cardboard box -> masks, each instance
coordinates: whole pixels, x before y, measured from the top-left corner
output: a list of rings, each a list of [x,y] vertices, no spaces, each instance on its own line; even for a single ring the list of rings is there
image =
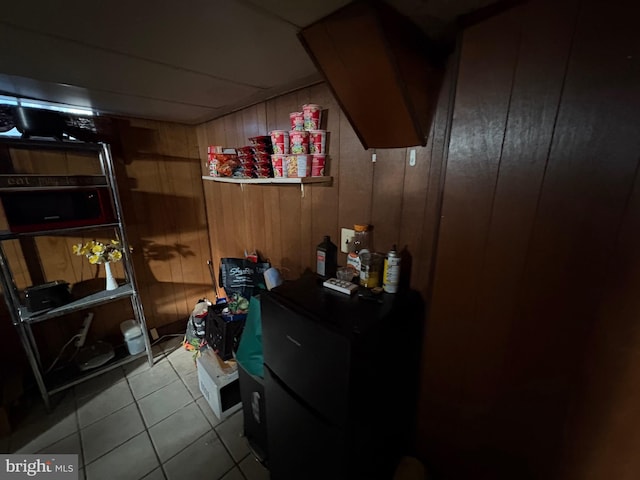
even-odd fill
[[[231,369],[222,369],[222,362],[211,349],[203,351],[197,358],[197,366],[199,386],[200,390],[214,413],[219,419],[223,420],[238,410],[242,407],[238,375],[237,364]]]

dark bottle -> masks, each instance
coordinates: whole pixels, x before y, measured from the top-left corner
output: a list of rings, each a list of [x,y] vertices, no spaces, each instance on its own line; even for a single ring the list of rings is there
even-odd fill
[[[336,276],[337,266],[337,246],[330,241],[330,236],[324,236],[323,241],[317,246],[316,253],[316,271],[318,275],[324,278],[333,278]]]

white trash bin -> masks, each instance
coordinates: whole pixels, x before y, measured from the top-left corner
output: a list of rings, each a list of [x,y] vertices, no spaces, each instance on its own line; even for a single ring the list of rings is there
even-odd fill
[[[128,320],[120,323],[120,328],[126,342],[128,350],[130,355],[135,355],[145,351],[145,344],[140,325],[134,320]]]

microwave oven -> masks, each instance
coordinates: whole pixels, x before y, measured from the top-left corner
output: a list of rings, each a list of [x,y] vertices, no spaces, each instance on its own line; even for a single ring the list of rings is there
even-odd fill
[[[90,188],[56,189],[31,191],[13,191],[0,193],[0,197],[10,231],[14,233],[24,233],[103,224],[115,221],[111,198],[107,187],[92,187]]]

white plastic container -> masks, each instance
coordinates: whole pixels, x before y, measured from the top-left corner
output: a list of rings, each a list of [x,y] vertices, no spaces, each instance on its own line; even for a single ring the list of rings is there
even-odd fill
[[[145,351],[145,343],[141,328],[135,320],[128,320],[120,323],[120,328],[126,342],[128,350],[130,355],[135,355]]]

